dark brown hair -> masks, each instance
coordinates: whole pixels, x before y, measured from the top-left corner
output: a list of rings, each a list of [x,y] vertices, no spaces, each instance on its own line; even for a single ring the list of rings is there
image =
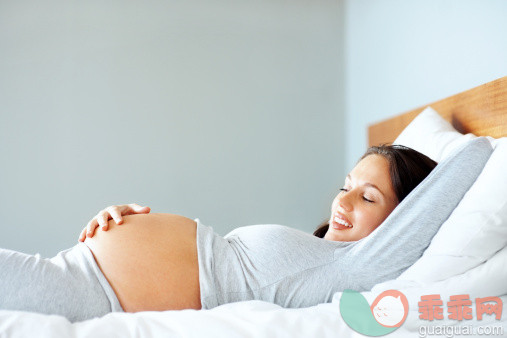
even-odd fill
[[[438,164],[425,155],[411,148],[399,145],[384,145],[370,147],[359,161],[370,155],[379,155],[384,157],[389,163],[389,172],[392,185],[399,204],[433,169]],[[313,234],[318,237],[323,238],[329,227],[329,221],[327,220],[317,227]]]

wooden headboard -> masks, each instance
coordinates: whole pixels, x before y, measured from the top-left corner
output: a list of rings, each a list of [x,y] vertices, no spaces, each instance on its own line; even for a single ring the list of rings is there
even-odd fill
[[[389,119],[369,126],[368,131],[368,142],[370,146],[385,143],[392,143],[405,127],[423,110],[428,106],[432,107],[443,117],[451,123],[460,133],[472,133],[479,136],[491,136],[496,138],[507,136],[507,76],[466,91],[444,99],[418,108]]]

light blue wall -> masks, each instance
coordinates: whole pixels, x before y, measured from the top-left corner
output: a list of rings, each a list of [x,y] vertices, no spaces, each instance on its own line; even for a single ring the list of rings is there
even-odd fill
[[[507,75],[507,0],[430,0],[418,1],[396,0],[346,0],[346,31],[345,35],[346,71],[345,83],[347,158],[346,171],[350,170],[367,145],[367,125],[420,106]]]
[[[0,246],[48,256],[74,244],[81,229],[99,210],[111,204],[136,202],[151,206],[154,212],[168,212],[199,218],[222,234],[238,226],[259,223],[280,223],[311,231],[327,216],[337,186],[343,176],[344,138],[341,132],[343,124],[343,8],[339,0],[200,1],[43,1],[25,1],[0,1]]]
[[[436,1],[374,0],[262,1],[238,3],[224,0],[212,3],[203,0],[187,2],[157,1],[105,3],[100,1],[72,2],[52,0],[40,5],[38,1],[0,2],[0,246],[49,256],[74,243],[81,228],[98,210],[113,203],[136,202],[151,206],[155,212],[169,212],[199,218],[223,234],[237,226],[256,223],[282,223],[308,231],[328,215],[330,203],[345,174],[366,148],[366,126],[395,114],[507,75],[507,1],[476,0]]]

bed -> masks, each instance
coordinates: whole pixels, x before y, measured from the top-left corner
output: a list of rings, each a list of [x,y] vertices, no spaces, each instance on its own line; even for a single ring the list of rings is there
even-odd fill
[[[479,177],[433,239],[421,258],[396,279],[377,284],[369,291],[360,294],[370,305],[390,290],[396,290],[406,296],[405,314],[401,326],[390,329],[389,337],[414,337],[454,335],[480,336],[488,333],[495,336],[507,336],[507,316],[501,310],[507,299],[507,195],[507,82],[506,77],[375,124],[369,127],[369,144],[397,143],[412,147],[439,161],[445,158],[455,149],[464,143],[479,136],[486,136],[494,150]],[[332,302],[299,309],[285,309],[273,304],[260,301],[237,302],[202,311],[193,310],[137,313],[111,313],[103,317],[71,324],[65,317],[13,311],[0,311],[0,337],[197,337],[363,337],[358,331],[371,335],[378,335],[345,317],[351,307],[355,307],[355,293],[339,292],[334,295]],[[435,308],[427,307],[429,301],[437,302]]]

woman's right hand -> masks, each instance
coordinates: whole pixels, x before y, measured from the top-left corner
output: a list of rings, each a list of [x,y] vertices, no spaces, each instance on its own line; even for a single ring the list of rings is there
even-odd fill
[[[122,215],[145,214],[150,212],[150,208],[146,206],[143,207],[137,204],[128,204],[126,205],[116,205],[108,207],[99,212],[96,216],[89,221],[87,225],[82,231],[79,237],[79,242],[84,242],[87,236],[90,238],[94,236],[96,228],[100,225],[103,231],[108,231],[108,219],[114,219],[117,224],[120,225],[123,223]]]

